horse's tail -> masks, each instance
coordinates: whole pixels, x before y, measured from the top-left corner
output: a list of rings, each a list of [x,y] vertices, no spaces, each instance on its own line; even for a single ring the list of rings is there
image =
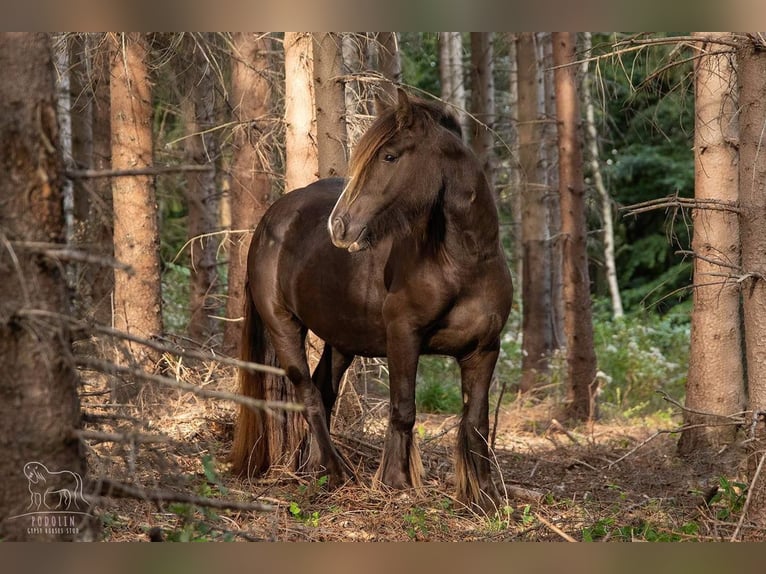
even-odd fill
[[[275,463],[288,462],[293,458],[305,434],[301,413],[287,411],[273,413],[240,405],[235,430],[231,456],[234,473],[246,476],[256,476],[264,473]],[[251,297],[249,288],[246,284],[244,317],[240,353],[240,358],[245,361],[271,366],[277,366],[276,354],[268,333]],[[264,372],[239,369],[239,391],[242,395],[256,399],[296,402],[294,391],[286,377]]]

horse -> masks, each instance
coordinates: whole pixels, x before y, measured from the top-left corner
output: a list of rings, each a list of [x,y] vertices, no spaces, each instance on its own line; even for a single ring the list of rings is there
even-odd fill
[[[373,482],[397,489],[421,489],[423,468],[414,436],[416,375],[420,355],[433,354],[455,357],[460,367],[463,405],[455,452],[456,498],[484,509],[495,509],[500,496],[492,477],[488,444],[490,384],[499,353],[501,332],[511,309],[513,285],[499,236],[498,214],[493,194],[479,161],[462,140],[458,121],[439,104],[412,97],[399,88],[395,104],[385,107],[359,141],[350,158],[348,179],[323,179],[285,195],[270,205],[256,229],[248,252],[242,359],[281,366],[299,398],[310,434],[306,468],[320,469],[334,485],[355,477],[350,466],[331,441],[329,423],[341,378],[355,356],[388,358],[390,407],[382,457]],[[250,476],[266,471],[285,446],[268,423],[275,418],[247,407],[240,407],[231,455],[235,472]],[[272,374],[240,371],[240,394],[261,399],[280,383]],[[326,343],[312,377],[306,357],[305,338],[309,329]]]

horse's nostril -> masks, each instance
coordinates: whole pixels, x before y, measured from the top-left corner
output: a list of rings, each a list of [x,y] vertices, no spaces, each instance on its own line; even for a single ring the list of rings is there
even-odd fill
[[[336,217],[332,223],[332,232],[333,236],[337,239],[343,239],[345,232],[345,226],[343,221],[340,217]]]

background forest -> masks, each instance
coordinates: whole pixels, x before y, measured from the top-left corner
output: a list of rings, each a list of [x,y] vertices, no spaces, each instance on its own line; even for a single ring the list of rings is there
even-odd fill
[[[43,459],[86,476],[91,511],[69,538],[127,540],[145,537],[173,540],[642,540],[761,539],[766,521],[760,438],[766,393],[749,377],[760,364],[740,325],[756,324],[761,312],[744,300],[761,295],[759,245],[749,241],[746,205],[760,206],[759,166],[744,146],[744,126],[761,126],[759,115],[732,118],[731,101],[756,102],[766,89],[748,63],[764,42],[760,36],[578,33],[571,62],[555,65],[552,33],[246,33],[2,35],[0,59],[9,70],[22,70],[22,58],[38,58],[39,76],[17,86],[14,74],[2,82],[3,105],[19,123],[3,120],[6,139],[43,130],[46,146],[32,136],[6,154],[13,181],[38,181],[39,163],[23,173],[25,157],[45,157],[49,176],[32,190],[55,188],[56,209],[7,193],[0,222],[2,276],[20,278],[0,308],[0,361],[3,393],[19,399],[12,410],[34,421],[55,421],[42,430],[8,420],[6,475],[19,475],[0,488],[0,508],[21,508],[29,498],[23,463]],[[418,431],[432,484],[426,501],[383,496],[361,485],[326,493],[322,481],[275,473],[259,482],[232,477],[226,462],[232,434],[246,254],[253,228],[273,200],[320,177],[345,176],[349,156],[380,105],[394,102],[396,85],[417,96],[437,99],[453,110],[494,189],[515,296],[491,390],[491,447],[510,502],[493,517],[469,513],[443,492],[450,437],[463,406],[458,368],[449,358],[422,357],[418,371]],[[593,343],[571,333],[562,224],[560,164],[557,69],[574,71],[579,122],[583,233],[587,255],[581,274],[588,280],[587,325]],[[367,358],[356,362],[344,384],[332,435],[365,475],[374,473],[387,406],[386,362]],[[703,90],[719,95],[703,128],[720,124],[736,177],[699,159],[714,144],[700,141]],[[594,355],[586,381],[575,381],[575,339]],[[60,534],[26,534],[7,515],[1,524],[4,538],[61,539]],[[706,195],[700,174],[719,173],[731,194]],[[707,214],[745,222],[718,241],[700,233],[725,225]],[[746,157],[753,198],[735,194]],[[707,330],[693,315],[702,308],[722,318]],[[19,113],[26,93],[40,94],[41,102]],[[42,363],[46,375],[10,377]],[[701,285],[715,293],[701,303]]]

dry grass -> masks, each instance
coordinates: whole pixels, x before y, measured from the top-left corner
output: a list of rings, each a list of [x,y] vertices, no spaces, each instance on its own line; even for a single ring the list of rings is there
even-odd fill
[[[262,502],[272,509],[255,513],[232,509],[205,510],[203,506],[103,496],[95,508],[104,525],[104,539],[112,541],[147,540],[151,529],[160,529],[166,539],[301,541],[548,541],[572,539],[726,540],[736,528],[737,514],[725,515],[735,504],[725,497],[736,489],[725,490],[724,500],[708,504],[722,476],[733,483],[740,475],[739,468],[725,461],[681,461],[675,454],[675,435],[661,434],[641,445],[657,431],[657,424],[605,421],[569,429],[555,422],[556,409],[549,399],[534,401],[517,399],[500,410],[495,451],[495,477],[507,490],[529,489],[543,494],[539,503],[512,496],[496,516],[479,516],[452,499],[453,467],[451,452],[457,421],[456,416],[420,414],[416,425],[427,475],[422,493],[376,490],[369,486],[380,457],[386,407],[380,388],[363,381],[346,385],[333,438],[356,468],[359,481],[328,492],[319,480],[276,471],[260,480],[246,481],[231,476],[226,461],[233,431],[234,405],[181,392],[145,386],[134,405],[111,405],[108,376],[85,371],[83,404],[87,429],[113,433],[151,435],[162,441],[146,443],[87,441],[90,476],[143,487],[156,493],[173,492],[241,503]],[[234,390],[234,370],[211,363],[180,361],[165,355],[161,367],[181,380],[216,390]],[[746,540],[762,539],[765,533],[745,526],[740,537]]]

